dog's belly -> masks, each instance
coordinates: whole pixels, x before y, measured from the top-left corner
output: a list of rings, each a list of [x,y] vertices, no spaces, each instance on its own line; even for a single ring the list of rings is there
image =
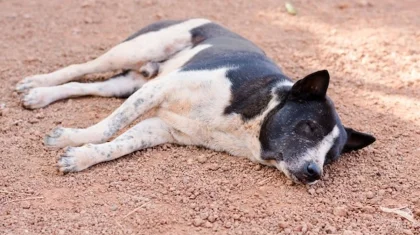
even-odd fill
[[[183,145],[192,145],[203,146],[218,151],[224,151],[236,156],[243,156],[252,159],[254,159],[251,149],[249,148],[249,144],[247,140],[248,135],[242,131],[231,131],[235,129],[241,129],[238,127],[232,127],[230,129],[222,129],[218,126],[216,126],[212,123],[203,122],[202,120],[188,118],[172,112],[162,111],[159,116],[167,123],[171,126],[171,133],[175,140],[175,143]]]
[[[231,84],[225,73],[230,69],[228,68],[221,68],[214,70],[206,70],[182,72],[178,72],[172,79],[168,77],[168,95],[158,110],[157,115],[169,125],[175,140],[178,144],[189,145],[199,145],[219,151],[225,151],[233,155],[248,157],[249,159],[258,161],[259,157],[260,145],[257,136],[260,127],[256,125],[247,125],[238,114],[224,114],[225,108],[230,104],[231,94]]]

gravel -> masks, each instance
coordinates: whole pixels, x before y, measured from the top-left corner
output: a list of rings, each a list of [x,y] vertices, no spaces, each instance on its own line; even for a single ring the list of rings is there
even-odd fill
[[[378,207],[396,208],[406,206],[414,211],[416,219],[420,220],[419,192],[420,94],[420,51],[420,24],[418,20],[419,4],[415,1],[370,0],[368,5],[347,1],[345,7],[339,8],[334,0],[307,1],[297,0],[292,2],[298,13],[295,17],[286,13],[284,3],[275,0],[253,1],[148,1],[128,0],[123,2],[114,0],[54,1],[39,0],[35,1],[0,1],[1,26],[0,95],[0,234],[270,234],[419,234],[420,230],[398,215],[379,212]],[[95,124],[110,114],[122,103],[123,99],[90,97],[59,101],[44,109],[31,111],[22,108],[17,93],[12,90],[16,83],[25,76],[53,71],[71,63],[81,63],[100,55],[138,29],[161,18],[180,19],[193,16],[206,17],[221,23],[255,42],[294,80],[317,70],[329,69],[331,79],[328,94],[333,101],[344,124],[349,127],[374,134],[378,142],[363,150],[345,154],[337,161],[325,167],[323,180],[309,187],[293,183],[277,170],[219,152],[211,151],[201,147],[169,145],[136,152],[118,160],[100,164],[77,174],[57,175],[55,163],[64,150],[45,148],[42,141],[46,133],[56,126],[83,128]],[[106,75],[84,77],[80,82],[91,82]],[[29,197],[39,198],[25,201]]]

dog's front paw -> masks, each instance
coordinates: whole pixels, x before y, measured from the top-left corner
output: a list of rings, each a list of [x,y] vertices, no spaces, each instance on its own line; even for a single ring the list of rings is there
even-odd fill
[[[50,147],[56,147],[58,148],[70,146],[75,146],[79,145],[77,144],[73,141],[72,140],[71,136],[79,132],[79,130],[78,129],[66,128],[58,127],[54,129],[48,134],[46,136],[44,139],[44,145]]]
[[[18,83],[15,88],[16,91],[19,92],[24,92],[27,90],[38,87],[47,86],[46,81],[47,80],[44,75],[33,75],[35,76],[30,76],[25,78]]]
[[[57,163],[57,165],[58,171],[64,174],[72,172],[78,172],[83,170],[89,167],[94,164],[91,151],[90,152],[91,146],[92,145],[84,145],[86,146],[78,147],[70,147],[66,148],[64,153],[59,159]]]
[[[35,88],[30,90],[28,94],[25,95],[22,101],[22,104],[25,108],[30,109],[35,109],[44,107],[54,101],[54,100],[51,99],[51,94],[52,93],[48,92],[48,88]]]

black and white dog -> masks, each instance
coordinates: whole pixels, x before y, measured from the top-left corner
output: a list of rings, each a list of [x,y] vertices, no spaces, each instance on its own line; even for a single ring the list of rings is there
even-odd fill
[[[295,182],[312,183],[321,178],[324,164],[334,161],[342,153],[362,148],[374,142],[373,136],[355,131],[343,126],[335,110],[333,103],[326,95],[330,77],[326,70],[315,72],[293,83],[265,53],[250,41],[206,19],[191,19],[183,21],[164,21],[155,23],[144,28],[96,59],[86,63],[72,65],[51,73],[27,77],[18,84],[16,89],[21,92],[28,91],[23,100],[23,105],[30,109],[41,108],[55,101],[70,97],[89,95],[124,97],[130,97],[106,119],[86,129],[56,128],[45,138],[45,145],[53,147],[68,147],[58,162],[58,170],[64,173],[80,171],[98,163],[115,159],[141,149],[167,143],[204,146],[217,151],[224,151],[236,156],[244,156],[253,161],[278,168]],[[94,83],[67,83],[87,74],[119,70],[125,71],[107,81]],[[107,142],[113,135],[150,110],[155,110],[153,118],[142,121],[114,140]]]

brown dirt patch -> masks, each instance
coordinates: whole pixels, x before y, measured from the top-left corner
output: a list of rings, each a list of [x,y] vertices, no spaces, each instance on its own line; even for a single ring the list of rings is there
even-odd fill
[[[298,13],[295,17],[286,13],[283,0],[247,1],[128,0],[122,1],[89,0],[83,1],[60,1],[38,0],[12,1],[0,0],[0,52],[0,234],[224,234],[420,234],[410,222],[394,214],[380,212],[379,206],[396,207],[404,206],[420,215],[420,22],[418,1],[367,0],[340,2],[329,0],[318,1],[298,0],[293,1]],[[69,127],[86,127],[99,121],[121,104],[122,100],[91,97],[58,102],[44,109],[33,111],[24,110],[19,103],[19,97],[13,90],[14,85],[25,76],[54,70],[68,64],[82,62],[97,56],[139,28],[161,18],[184,18],[196,16],[205,17],[221,23],[254,41],[279,63],[290,76],[297,78],[319,69],[328,69],[333,76],[329,93],[346,125],[375,134],[378,140],[374,145],[356,153],[347,154],[326,170],[326,179],[314,186],[290,185],[288,180],[275,169],[257,166],[247,160],[199,148],[168,145],[137,152],[119,160],[99,165],[80,173],[61,176],[56,174],[54,164],[61,151],[43,148],[42,138],[49,130],[58,125]]]

